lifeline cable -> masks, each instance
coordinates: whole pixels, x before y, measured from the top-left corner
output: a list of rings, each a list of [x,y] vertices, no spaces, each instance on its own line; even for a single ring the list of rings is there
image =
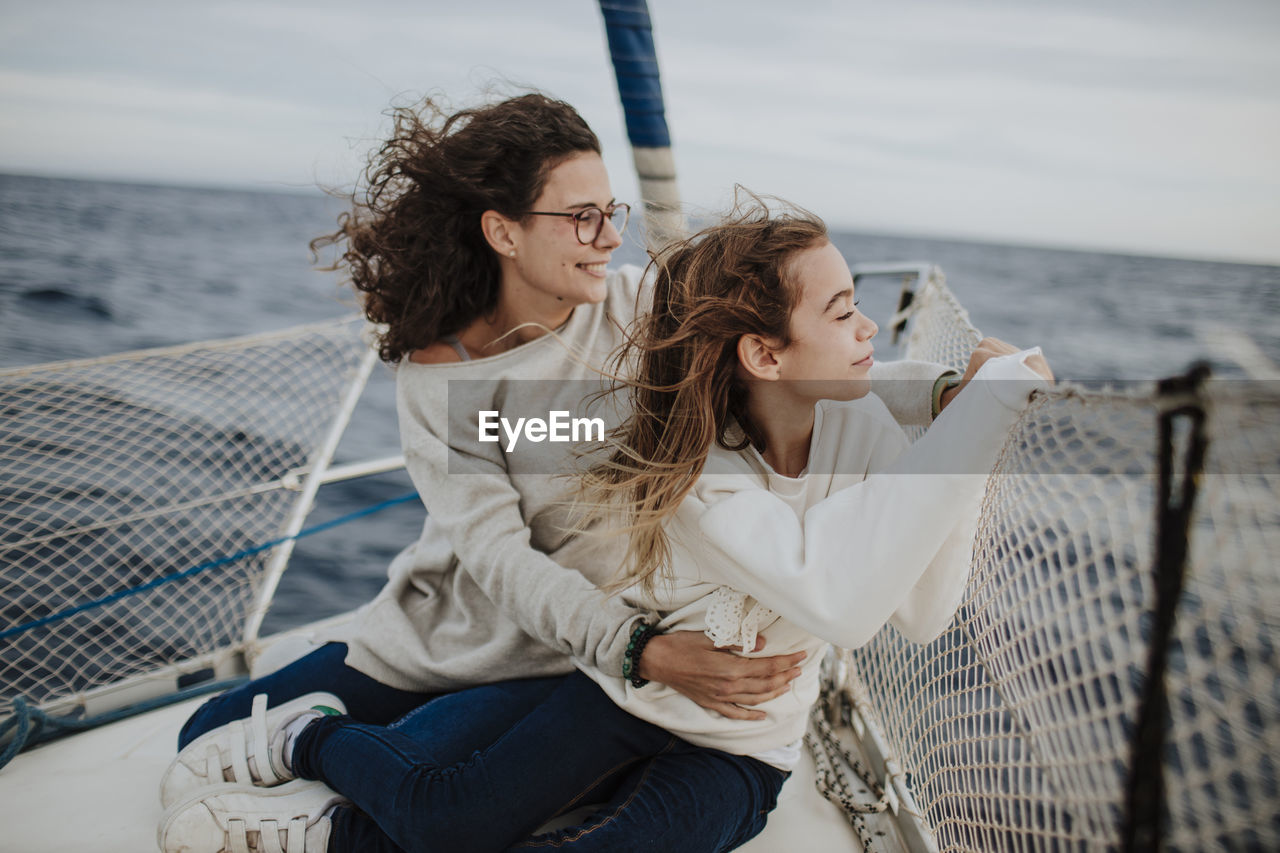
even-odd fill
[[[107,596],[0,631],[0,639],[6,639],[29,631],[155,588],[162,585],[190,577],[221,566],[227,565],[278,546],[288,541],[300,539],[372,514],[395,505],[417,499],[418,493],[414,491],[301,530],[292,536],[280,537],[240,551],[195,566]]]

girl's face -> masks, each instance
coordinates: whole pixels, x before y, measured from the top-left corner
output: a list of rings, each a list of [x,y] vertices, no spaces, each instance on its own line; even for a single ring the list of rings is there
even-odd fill
[[[793,393],[806,399],[852,400],[863,396],[869,391],[868,373],[874,361],[872,340],[879,327],[856,309],[852,276],[843,256],[830,242],[796,253],[787,266],[788,280],[799,289],[799,299],[790,317],[791,344],[774,354],[779,366],[779,378],[789,384]]]
[[[602,302],[606,296],[605,268],[613,252],[622,242],[620,234],[607,217],[597,238],[586,246],[577,239],[574,220],[567,216],[533,215],[511,225],[515,256],[511,259],[503,285],[517,299],[544,307],[571,307],[581,304]],[[601,157],[592,151],[573,155],[551,170],[541,193],[530,209],[536,211],[576,213],[591,205],[607,210],[614,201],[607,172]]]

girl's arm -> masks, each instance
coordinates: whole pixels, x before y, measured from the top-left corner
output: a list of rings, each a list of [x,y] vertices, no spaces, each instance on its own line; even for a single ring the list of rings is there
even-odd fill
[[[808,509],[802,525],[784,503],[764,489],[753,489],[737,493],[706,510],[698,520],[709,568],[732,587],[751,595],[792,622],[833,643],[850,648],[865,644],[908,599],[931,565],[967,570],[971,537],[952,535],[973,512],[985,486],[987,473],[1032,388],[1045,386],[1044,380],[1022,362],[1039,353],[1030,351],[988,361],[977,378],[991,381],[975,382],[950,405],[934,427],[889,468],[837,493]],[[940,609],[915,603],[921,629],[934,626]],[[953,598],[963,582],[954,578],[942,598]]]
[[[889,620],[907,640],[920,644],[928,643],[941,634],[951,623],[957,609],[963,601],[970,574],[973,542],[976,532],[978,503],[974,501],[969,516],[955,527],[941,546],[939,552]]]

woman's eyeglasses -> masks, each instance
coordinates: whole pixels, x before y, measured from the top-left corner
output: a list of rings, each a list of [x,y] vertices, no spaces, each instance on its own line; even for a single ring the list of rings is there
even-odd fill
[[[619,234],[624,232],[629,221],[630,205],[623,203],[610,205],[606,211],[596,206],[590,206],[574,213],[562,212],[526,211],[527,215],[541,215],[567,217],[574,219],[576,237],[581,244],[588,245],[596,241],[602,231],[606,216]]]

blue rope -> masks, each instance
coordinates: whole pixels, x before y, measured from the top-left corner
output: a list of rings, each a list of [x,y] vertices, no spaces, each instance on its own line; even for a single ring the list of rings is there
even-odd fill
[[[80,718],[70,715],[59,717],[53,716],[32,705],[22,696],[13,697],[13,715],[0,724],[0,741],[12,730],[17,729],[11,741],[0,755],[0,770],[24,749],[66,734],[85,730],[182,701],[199,695],[228,689],[248,681],[247,676],[194,686],[177,692],[91,717]]]
[[[235,562],[270,549],[291,540],[297,540],[375,513],[394,505],[414,500],[419,495],[414,491],[304,529],[291,536],[281,537],[155,580],[25,623],[0,631],[0,639],[6,639],[23,633],[123,599],[209,570]]]

